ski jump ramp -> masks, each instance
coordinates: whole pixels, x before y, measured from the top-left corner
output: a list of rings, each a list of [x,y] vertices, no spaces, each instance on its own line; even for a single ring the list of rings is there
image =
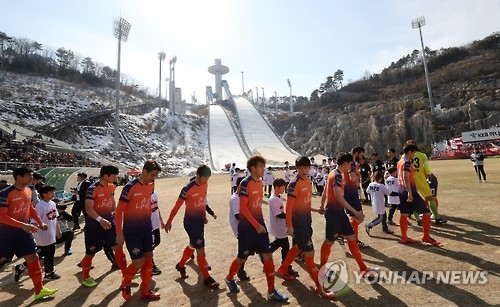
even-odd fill
[[[252,153],[261,155],[271,163],[282,163],[285,161],[289,161],[293,166],[295,159],[300,155],[286,146],[285,146],[282,140],[278,138],[268,124],[254,106],[246,98],[233,96],[234,102],[236,108],[241,129],[247,145]]]
[[[212,163],[215,172],[219,172],[224,168],[225,164],[232,163],[236,163],[236,166],[243,170],[246,166],[247,157],[244,152],[239,142],[226,114],[220,105],[209,105],[209,145]]]

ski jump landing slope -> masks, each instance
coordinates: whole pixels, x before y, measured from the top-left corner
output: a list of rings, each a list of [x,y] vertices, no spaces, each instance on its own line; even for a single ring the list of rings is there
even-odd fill
[[[240,125],[246,142],[251,152],[260,154],[269,161],[281,163],[288,160],[292,165],[299,154],[287,148],[271,129],[268,124],[252,104],[246,99],[242,97],[233,97],[237,112]]]
[[[220,172],[224,168],[225,164],[232,163],[236,163],[236,166],[242,169],[246,168],[247,157],[242,149],[233,129],[226,114],[220,105],[209,105],[209,144],[212,162],[213,163],[214,171]]]

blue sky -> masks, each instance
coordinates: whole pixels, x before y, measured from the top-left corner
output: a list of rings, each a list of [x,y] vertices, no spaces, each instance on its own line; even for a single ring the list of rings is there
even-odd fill
[[[132,24],[127,42],[122,45],[121,71],[155,93],[158,87],[158,52],[162,50],[167,54],[167,61],[163,62],[163,80],[167,75],[168,59],[177,55],[176,74],[176,86],[181,88],[186,99],[195,92],[198,101],[205,102],[205,86],[214,86],[214,79],[206,69],[218,58],[231,69],[226,76],[232,93],[242,93],[242,71],[244,72],[245,90],[258,88],[261,96],[263,87],[267,98],[275,91],[280,95],[287,95],[289,91],[286,79],[290,78],[294,95],[307,96],[339,68],[345,72],[344,82],[360,79],[367,70],[372,73],[378,72],[392,62],[420,47],[418,31],[411,28],[411,21],[419,16],[425,16],[427,24],[422,28],[425,44],[432,49],[462,45],[500,30],[500,1],[494,0],[420,0],[409,1],[393,0],[368,0],[350,1],[328,0],[307,1],[303,0],[162,0],[138,1],[127,0],[47,1],[19,0],[1,2],[0,30],[11,36],[33,39],[54,50],[63,47],[116,69],[117,42],[112,33],[112,19],[121,15]]]

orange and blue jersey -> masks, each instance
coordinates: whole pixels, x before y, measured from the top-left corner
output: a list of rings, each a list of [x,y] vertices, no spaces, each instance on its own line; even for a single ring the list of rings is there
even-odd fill
[[[352,161],[349,169],[343,172],[342,177],[343,175],[344,193],[344,197],[350,204],[349,200],[352,199],[359,199],[358,192],[359,184],[359,179],[360,175],[359,170],[359,163]],[[354,173],[358,179],[358,180],[354,181],[353,182],[350,178],[350,173]]]
[[[124,233],[147,233],[152,231],[151,216],[151,195],[154,190],[154,183],[142,184],[137,178],[128,183],[123,189],[120,197],[116,212],[116,228],[117,234]],[[122,216],[123,218],[123,226],[122,223]]]
[[[98,215],[113,223],[114,220],[112,212],[114,212],[115,208],[114,194],[116,189],[114,185],[110,183],[106,186],[103,185],[98,181],[92,184],[91,184],[86,193],[86,198],[94,201],[93,208]]]
[[[265,226],[262,210],[263,192],[261,180],[256,181],[250,176],[244,179],[240,184],[239,194],[240,200],[240,213],[238,233],[241,234],[252,229],[256,230],[261,226],[259,225]]]
[[[312,186],[309,177],[303,178],[296,176],[290,183],[288,187],[286,209],[286,221],[287,227],[310,226],[312,222],[311,213]]]
[[[327,199],[327,203],[326,208],[332,210],[338,210],[336,209],[342,210],[344,209],[338,200],[335,189],[337,187],[341,188],[342,193],[344,189],[343,177],[341,173],[338,169],[335,169],[329,173],[327,180],[327,187],[326,191]]]
[[[405,172],[409,172],[409,177],[410,183],[409,181],[412,191],[412,192],[416,193],[416,189],[415,172],[414,167],[411,161],[404,156],[400,159],[400,160],[397,165],[399,191],[401,195],[401,192],[406,190],[405,179]]]
[[[208,188],[208,184],[199,185],[195,180],[191,180],[187,185],[183,187],[180,193],[177,201],[171,213],[167,223],[170,224],[180,208],[184,202],[186,205],[184,220],[185,223],[192,223],[190,222],[200,223],[204,224],[206,217],[206,200]]]
[[[19,230],[23,223],[28,223],[30,217],[35,219],[37,222],[41,223],[41,221],[32,205],[32,191],[27,187],[22,190],[17,189],[14,185],[12,185],[0,191],[0,209],[2,209],[0,215],[5,215],[0,217],[0,233],[4,233],[8,231]]]

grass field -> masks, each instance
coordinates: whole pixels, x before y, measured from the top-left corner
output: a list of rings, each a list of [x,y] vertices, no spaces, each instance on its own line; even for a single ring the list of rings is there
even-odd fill
[[[486,159],[485,166],[488,178],[488,183],[477,183],[473,168],[469,160],[431,161],[431,167],[439,180],[439,212],[450,221],[447,225],[437,226],[433,225],[432,236],[444,244],[440,247],[432,247],[417,243],[409,246],[398,243],[400,233],[398,226],[389,226],[396,231],[394,235],[385,235],[379,226],[373,229],[371,239],[360,227],[360,238],[372,246],[361,250],[368,266],[382,266],[394,271],[416,272],[417,276],[422,277],[423,271],[454,270],[466,271],[473,270],[487,271],[488,283],[481,285],[444,284],[432,279],[423,284],[412,282],[394,285],[382,283],[369,284],[365,282],[356,284],[352,271],[357,270],[357,266],[353,258],[336,243],[333,247],[329,261],[344,260],[350,271],[349,286],[337,294],[337,300],[330,302],[321,298],[314,292],[313,283],[306,271],[303,263],[293,263],[301,276],[295,281],[286,281],[276,277],[276,287],[290,297],[289,305],[315,306],[322,305],[359,306],[370,305],[389,306],[416,305],[443,306],[500,305],[500,159]],[[182,281],[174,268],[189,240],[182,226],[183,208],[174,221],[172,231],[168,234],[162,231],[161,244],[155,251],[155,262],[163,271],[161,275],[153,277],[152,285],[162,293],[162,299],[156,302],[146,302],[139,298],[138,278],[132,288],[133,298],[127,305],[176,306],[182,305],[207,306],[223,305],[258,306],[265,304],[266,282],[258,256],[249,258],[246,268],[252,279],[248,282],[238,282],[242,292],[236,295],[230,293],[223,281],[231,261],[236,256],[237,243],[228,224],[229,175],[215,175],[210,179],[209,195],[210,205],[219,217],[215,220],[210,217],[205,229],[207,259],[212,268],[211,274],[221,285],[221,289],[213,291],[203,286],[201,274],[193,260],[187,263],[189,278]],[[47,287],[60,289],[54,297],[43,301],[46,306],[115,306],[124,304],[119,288],[121,277],[120,271],[110,271],[110,263],[101,252],[94,259],[95,269],[90,272],[98,283],[97,287],[89,289],[81,285],[81,273],[76,264],[82,259],[84,250],[83,233],[77,232],[73,247],[74,255],[62,257],[63,249],[60,245],[56,251],[56,271],[63,277],[59,280],[48,282]],[[37,305],[33,299],[33,286],[29,278],[24,275],[19,284],[13,281],[11,270],[19,260],[3,267],[0,272],[0,306]],[[156,189],[159,195],[161,213],[166,220],[182,186],[187,183],[188,177],[157,180]],[[314,243],[317,252],[315,260],[319,263],[319,250],[325,234],[325,221],[323,216],[313,213]],[[412,220],[408,235],[416,239],[421,238],[421,231]],[[365,206],[366,222],[374,218],[370,206]],[[319,197],[314,197],[312,206],[319,207]],[[280,252],[274,254],[275,264],[280,262]],[[266,203],[263,207],[266,218],[269,211]],[[400,217],[396,212],[395,222]]]

